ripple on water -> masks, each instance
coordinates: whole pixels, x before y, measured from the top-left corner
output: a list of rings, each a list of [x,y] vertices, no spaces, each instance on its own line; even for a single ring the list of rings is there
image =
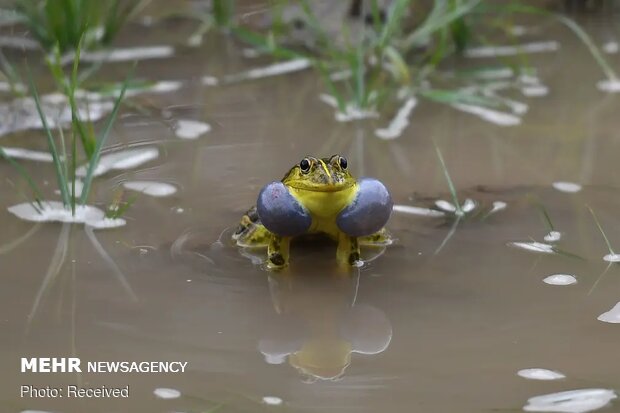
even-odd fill
[[[181,392],[178,390],[170,388],[156,388],[153,392],[153,394],[157,397],[161,399],[175,399],[181,397]]]
[[[600,315],[597,319],[600,321],[608,323],[620,323],[620,302],[618,302],[613,308],[606,312]]]
[[[546,277],[543,281],[547,284],[561,286],[576,284],[578,280],[574,276],[566,274],[556,274]]]
[[[534,380],[557,380],[562,379],[566,377],[565,375],[559,372],[551,370],[540,368],[530,368],[526,369],[518,370],[517,375],[524,378]]]
[[[596,410],[606,406],[609,402],[618,397],[613,390],[603,389],[581,389],[543,395],[530,398],[527,405],[522,408],[526,411],[539,412],[581,413],[584,413]]]

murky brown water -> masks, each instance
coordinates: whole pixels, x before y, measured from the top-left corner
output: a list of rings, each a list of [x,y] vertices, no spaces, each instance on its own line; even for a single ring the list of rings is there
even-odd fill
[[[237,48],[219,38],[197,50],[180,51],[175,58],[143,62],[139,74],[154,79],[180,79],[186,83],[178,93],[137,98],[151,110],[150,116],[125,111],[115,130],[115,143],[157,145],[161,158],[140,168],[99,178],[94,197],[104,203],[118,184],[126,179],[151,179],[178,184],[179,192],[168,198],[139,197],[127,214],[127,227],[93,233],[128,282],[131,292],[119,280],[118,271],[107,263],[82,227],[43,223],[29,239],[8,251],[0,246],[1,285],[0,292],[0,404],[7,413],[30,409],[59,412],[203,412],[223,402],[221,412],[291,411],[456,412],[520,411],[531,396],[581,388],[620,389],[618,348],[620,328],[596,319],[620,300],[620,275],[615,265],[596,283],[608,264],[601,259],[608,251],[586,205],[596,212],[613,245],[620,250],[617,232],[620,185],[616,171],[620,140],[617,133],[618,97],[597,91],[595,84],[603,77],[579,42],[562,30],[545,28],[543,38],[559,39],[561,50],[529,58],[551,93],[544,97],[511,96],[530,105],[521,125],[502,128],[448,107],[424,101],[417,107],[402,138],[381,142],[372,131],[389,120],[335,123],[332,110],[318,99],[320,79],[308,72],[221,87],[200,87],[198,77],[208,74],[218,76],[269,62],[243,60]],[[419,198],[450,198],[432,141],[440,147],[462,201],[468,196],[485,206],[504,200],[508,207],[484,219],[463,219],[438,254],[434,254],[451,230],[451,220],[394,213],[389,228],[398,241],[361,269],[344,272],[336,267],[334,246],[298,245],[293,249],[291,268],[284,274],[269,274],[229,245],[227,235],[264,184],[280,176],[304,155],[346,154],[353,172],[379,178],[388,185],[397,204],[420,205]],[[86,361],[187,361],[187,372],[177,374],[19,374],[20,357],[77,356]],[[87,386],[131,386],[129,399],[80,399],[20,398],[20,384],[43,387],[78,383]],[[11,183],[23,187],[13,170],[2,161],[0,186],[2,241],[4,247],[35,228],[5,212],[7,207],[24,200]],[[561,254],[538,254],[506,246],[510,241],[541,241],[548,232],[536,203],[544,205],[556,229],[564,235],[557,246],[583,259]],[[214,129],[195,141],[175,139],[170,126],[178,118],[204,120]],[[562,372],[568,378],[557,381],[527,380],[517,376],[517,370],[538,366]],[[2,145],[44,148],[42,133],[30,132],[2,138]],[[66,251],[65,263],[44,288],[39,305],[34,305],[56,248]],[[575,275],[579,283],[569,286],[546,285],[542,279],[557,272]],[[581,193],[562,193],[551,186],[556,180],[582,183]],[[52,176],[49,165],[27,163],[40,183]],[[182,397],[164,401],[153,396],[156,388],[179,389]],[[599,42],[614,34],[612,26],[592,25]],[[282,399],[282,406],[270,406],[262,400],[266,395]],[[145,40],[159,42],[176,29],[167,26],[159,38]],[[111,65],[110,76],[123,71],[126,65]],[[619,55],[606,56],[618,68]],[[605,411],[620,411],[617,401]]]

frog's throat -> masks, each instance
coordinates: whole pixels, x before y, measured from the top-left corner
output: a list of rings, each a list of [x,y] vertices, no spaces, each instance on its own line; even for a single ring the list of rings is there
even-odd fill
[[[335,191],[319,191],[297,188],[293,186],[289,186],[289,193],[302,205],[306,208],[312,216],[328,218],[335,218],[339,212],[351,203],[355,198],[359,189],[357,182]]]

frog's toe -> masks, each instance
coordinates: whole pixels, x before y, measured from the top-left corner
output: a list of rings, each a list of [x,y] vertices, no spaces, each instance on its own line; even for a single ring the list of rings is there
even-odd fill
[[[385,185],[376,179],[368,178],[363,178],[358,181],[359,185],[359,190],[353,202],[340,212],[336,220],[339,229],[348,235],[357,237],[366,236],[377,232],[381,230],[387,222],[392,212],[393,202],[390,194]]]
[[[272,233],[282,236],[293,236],[302,234],[307,231],[312,222],[311,216],[307,211],[289,192],[285,185],[280,182],[273,182],[263,187],[259,194],[257,202],[257,210],[261,223]]]

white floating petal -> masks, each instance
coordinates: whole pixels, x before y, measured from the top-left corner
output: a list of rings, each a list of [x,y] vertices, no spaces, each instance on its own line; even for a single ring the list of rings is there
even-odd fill
[[[465,51],[465,56],[471,58],[480,58],[517,55],[524,53],[533,53],[552,52],[558,50],[560,45],[557,41],[546,41],[542,42],[535,42],[512,46],[489,46],[470,48]]]
[[[80,55],[80,61],[93,62],[98,62],[102,61],[115,62],[129,61],[169,57],[173,55],[175,50],[172,46],[163,45],[161,46],[135,47],[131,48],[119,48],[110,50],[106,50],[94,52],[82,52]]]
[[[293,59],[288,61],[277,63],[264,67],[252,69],[242,73],[231,75],[227,77],[227,81],[236,81],[250,79],[256,79],[273,76],[304,70],[311,66],[311,61],[308,59],[301,58],[297,59]]]
[[[481,106],[458,103],[450,105],[453,107],[461,111],[475,115],[484,120],[491,123],[502,126],[513,126],[521,123],[521,118],[513,114],[503,112],[487,108]]]
[[[170,388],[156,388],[153,392],[156,397],[163,399],[175,399],[180,397],[182,393],[178,390]]]
[[[192,120],[178,120],[176,126],[175,131],[175,135],[182,139],[195,139],[208,132],[211,130],[211,126],[208,124],[203,122]]]
[[[549,242],[555,242],[560,240],[561,238],[561,233],[558,231],[551,231],[546,235],[544,237],[544,241]]]
[[[435,205],[439,208],[447,212],[452,212],[452,213],[456,212],[456,208],[453,204],[448,201],[442,200],[437,200],[436,202],[435,200]]]
[[[440,217],[445,215],[443,212],[427,208],[418,207],[414,206],[402,205],[393,205],[393,211],[423,216]]]
[[[503,201],[494,201],[492,205],[492,208],[489,213],[490,214],[497,212],[501,210],[506,209],[507,205],[507,203]]]
[[[536,242],[511,242],[507,245],[534,252],[545,253],[554,253],[553,246],[549,244],[542,243]]]
[[[614,79],[607,79],[605,80],[599,81],[597,84],[597,88],[603,92],[616,93],[620,92],[620,80]]]
[[[544,85],[533,85],[529,86],[525,86],[521,88],[521,91],[524,96],[531,97],[535,97],[544,96],[548,95],[549,91],[548,87]]]
[[[13,158],[36,161],[47,162],[52,162],[53,158],[51,154],[47,152],[37,151],[27,149],[10,147],[0,147],[1,151],[2,149],[6,155]]]
[[[78,179],[76,179],[75,184],[75,192],[76,192],[75,196],[77,197],[81,196],[83,188],[83,184],[84,185],[82,181]],[[68,191],[71,195],[73,186],[72,182],[68,182]],[[61,194],[60,190],[53,191],[57,194]]]
[[[522,408],[526,411],[541,412],[576,413],[584,413],[596,410],[606,406],[609,402],[617,397],[613,390],[603,389],[580,389],[538,396],[530,398],[527,405]]]
[[[283,402],[284,401],[280,398],[275,396],[264,396],[262,399],[263,403],[267,404],[268,405],[281,405]]]
[[[557,190],[563,192],[571,193],[575,193],[581,191],[583,186],[577,183],[562,181],[557,181],[559,182],[555,182],[551,185]]]
[[[106,217],[101,220],[87,223],[87,225],[92,227],[96,229],[108,229],[121,227],[126,225],[126,220],[121,218],[110,218]]]
[[[563,286],[575,284],[577,283],[577,279],[573,275],[563,274],[555,274],[547,277],[543,279],[543,283],[544,282],[551,285]]]
[[[620,302],[618,302],[612,309],[600,315],[597,319],[600,321],[610,323],[620,323]]]
[[[620,49],[618,42],[614,41],[607,41],[602,47],[602,48],[605,53],[612,54],[618,53]]]
[[[102,210],[92,206],[85,206],[77,205],[73,216],[70,208],[65,208],[61,202],[55,201],[43,201],[41,207],[35,204],[29,203],[23,203],[9,207],[8,211],[19,218],[27,221],[40,222],[90,223],[98,222],[104,218],[104,214]]]
[[[111,170],[122,170],[134,168],[152,160],[157,159],[159,155],[158,149],[153,147],[147,147],[145,148],[139,148],[123,150],[105,154],[100,157],[98,165],[95,169],[94,176],[100,176]],[[87,166],[83,165],[76,170],[76,175],[82,177],[86,176],[87,170]]]
[[[605,255],[603,258],[604,261],[615,263],[616,262],[620,262],[620,254],[615,253],[612,253]]]
[[[169,196],[177,192],[177,188],[175,186],[168,183],[151,181],[127,181],[122,184],[125,188],[136,191],[155,197],[164,197]]]
[[[471,199],[466,199],[461,208],[463,212],[468,213],[472,211],[476,208],[476,202]]]
[[[417,106],[417,99],[410,97],[403,105],[386,128],[375,129],[375,135],[380,138],[387,140],[394,139],[400,136],[409,124],[409,117],[412,111]]]
[[[518,370],[517,374],[521,377],[528,379],[535,380],[556,380],[563,379],[567,376],[559,372],[551,370],[540,368],[530,368],[526,369]]]

